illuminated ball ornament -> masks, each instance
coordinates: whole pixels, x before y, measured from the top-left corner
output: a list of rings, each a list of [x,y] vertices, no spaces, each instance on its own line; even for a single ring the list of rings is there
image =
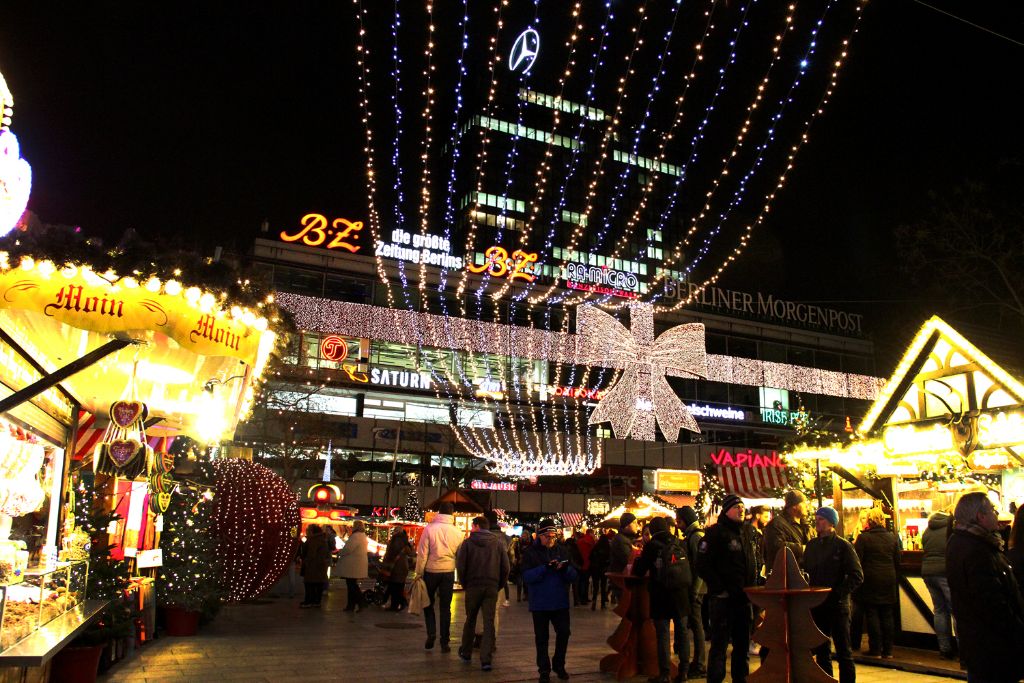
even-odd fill
[[[16,136],[8,130],[0,130],[0,237],[7,234],[17,223],[26,210],[31,186],[31,167],[20,155],[20,148]]]
[[[297,550],[298,539],[291,531],[300,524],[297,499],[285,480],[264,466],[248,461],[229,459],[215,461],[214,527],[218,540],[217,550],[222,564],[222,584],[228,601],[240,601],[257,597],[270,588],[286,571]]]

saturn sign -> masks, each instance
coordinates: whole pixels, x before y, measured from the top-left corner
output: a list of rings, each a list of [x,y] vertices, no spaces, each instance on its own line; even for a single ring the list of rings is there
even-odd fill
[[[524,75],[529,73],[539,53],[540,39],[538,32],[532,28],[528,28],[519,35],[513,45],[509,57],[509,69],[514,72],[521,71]]]

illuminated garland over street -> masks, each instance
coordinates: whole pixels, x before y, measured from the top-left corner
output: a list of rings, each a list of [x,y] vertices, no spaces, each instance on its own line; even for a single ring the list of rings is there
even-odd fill
[[[553,361],[554,376],[543,381],[604,384],[611,373],[626,393],[646,391],[626,364],[594,363],[569,346],[572,308],[589,303],[626,310],[621,284],[610,286],[578,271],[602,244],[601,260],[630,262],[627,276],[646,275],[627,295],[654,303],[667,280],[689,279],[687,295],[653,310],[674,310],[691,303],[745,250],[755,226],[763,222],[814,122],[833,95],[864,0],[834,0],[807,8],[748,0],[737,4],[664,2],[547,3],[437,6],[432,0],[414,6],[353,0],[357,27],[356,63],[365,140],[369,233],[376,243],[398,234],[405,244],[432,239],[464,246],[459,274],[446,256],[436,277],[421,258],[416,279],[400,256],[394,283],[379,250],[375,262],[390,308],[399,301],[405,312],[366,312],[361,319],[340,317],[317,329],[429,347],[468,351],[453,364],[435,365],[430,354],[420,354],[438,395],[457,411],[491,411],[498,421],[493,430],[452,424],[459,443],[504,473],[588,471],[600,464],[600,440],[587,424],[597,422],[582,403],[560,394],[540,408],[531,399],[536,379],[507,369],[517,358]],[[713,380],[801,387],[800,391],[870,397],[877,389],[876,379],[727,357],[710,370]],[[484,367],[483,380],[501,385],[501,392],[476,392],[477,367]],[[641,419],[631,434],[653,440],[654,424]],[[518,332],[485,321],[530,319]],[[339,320],[380,333],[362,334],[339,330]],[[482,237],[483,215],[498,227],[497,237]],[[391,112],[374,111],[385,100]],[[735,216],[757,216],[744,225]]]

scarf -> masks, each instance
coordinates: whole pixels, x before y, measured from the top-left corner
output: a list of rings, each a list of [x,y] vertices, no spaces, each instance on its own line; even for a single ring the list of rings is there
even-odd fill
[[[957,524],[956,529],[969,533],[978,537],[997,548],[999,551],[1003,551],[1003,541],[997,532],[991,531],[974,522],[964,524]]]

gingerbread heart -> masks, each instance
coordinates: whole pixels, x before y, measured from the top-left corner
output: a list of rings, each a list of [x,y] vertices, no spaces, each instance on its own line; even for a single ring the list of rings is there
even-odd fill
[[[173,469],[174,465],[175,456],[173,454],[164,452],[160,454],[161,460],[161,464],[163,471],[169,473]]]
[[[110,417],[114,424],[123,429],[128,429],[137,424],[140,420],[144,420],[148,410],[145,404],[139,401],[116,401],[111,404],[109,413]]]
[[[158,515],[165,513],[169,506],[171,495],[170,493],[163,493],[162,492],[150,496],[150,507],[153,513]]]
[[[134,459],[142,449],[142,445],[136,439],[129,439],[125,440],[117,440],[110,442],[107,446],[107,451],[111,459],[117,467],[122,468]]]

